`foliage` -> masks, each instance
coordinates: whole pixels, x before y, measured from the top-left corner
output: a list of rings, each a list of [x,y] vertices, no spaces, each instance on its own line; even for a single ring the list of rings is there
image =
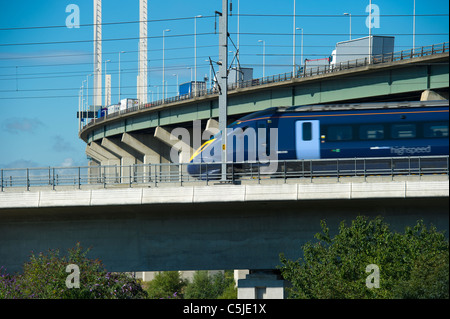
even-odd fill
[[[329,229],[324,221],[321,222],[322,232],[315,235],[317,242],[313,243],[309,242],[303,246],[303,257],[296,261],[287,259],[284,255],[280,253],[281,266],[279,267],[284,278],[292,283],[290,298],[316,298],[320,299],[343,298],[449,298],[449,244],[442,233],[437,231],[434,226],[426,227],[422,221],[418,221],[414,227],[407,227],[403,233],[392,232],[382,218],[378,217],[372,220],[359,215],[348,227],[343,221],[339,227],[339,233],[332,239]],[[366,278],[371,274],[366,272],[366,267],[369,263],[379,266],[380,276],[380,288],[366,288]]]
[[[168,271],[164,272],[158,272],[153,280],[148,283],[148,288],[146,289],[149,298],[154,299],[180,299],[184,297],[182,292],[184,288],[187,284],[187,281],[183,280],[180,275],[179,271]]]
[[[90,249],[84,250],[78,242],[75,247],[68,250],[68,256],[60,256],[59,250],[50,250],[45,254],[42,252],[36,255],[33,252],[30,257],[30,261],[24,265],[22,274],[10,275],[5,272],[0,275],[0,298],[73,299],[118,299],[145,298],[146,294],[136,280],[127,274],[121,273],[111,273],[106,271],[99,260],[91,260],[86,257]],[[66,266],[73,263],[79,267],[80,288],[68,288],[66,285],[66,280],[71,273],[66,272]]]
[[[235,288],[234,277],[227,272],[223,273],[219,272],[213,275],[209,275],[207,271],[198,271],[194,273],[193,281],[189,283],[186,287],[185,292],[185,298],[190,299],[233,299],[237,298],[237,292]]]

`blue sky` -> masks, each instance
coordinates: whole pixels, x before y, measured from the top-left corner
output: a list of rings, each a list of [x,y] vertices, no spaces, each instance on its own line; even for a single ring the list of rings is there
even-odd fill
[[[93,0],[33,0],[11,1],[0,0],[0,168],[87,165],[84,142],[78,138],[78,123],[76,118],[79,92],[83,79],[90,82],[90,96],[92,96],[92,72]],[[214,34],[214,11],[221,11],[221,0],[199,1],[172,0],[160,1],[148,0],[149,55],[149,100],[156,99],[161,92],[162,72],[162,33],[164,29],[172,29],[165,37],[165,62],[168,96],[176,95],[177,74],[179,83],[189,81],[194,63],[194,16],[203,15],[197,21],[197,72],[199,80],[209,73],[208,57],[218,60],[218,34]],[[237,14],[239,2],[240,20],[240,64],[246,67],[254,67],[254,78],[262,76],[262,44],[257,40],[264,40],[266,45],[266,76],[292,71],[293,19],[293,0],[233,0],[233,15],[229,19],[229,29],[233,42],[237,44]],[[349,18],[344,12],[352,13],[352,39],[368,35],[366,24],[368,0],[320,1],[296,0],[296,27],[304,29],[303,48],[304,58],[315,59],[329,56],[336,43],[349,39]],[[106,67],[112,78],[112,102],[118,102],[118,51],[126,51],[121,56],[121,97],[135,98],[138,57],[139,13],[139,1],[103,0],[103,23],[112,23],[103,26],[103,61],[110,60]],[[380,10],[380,28],[371,29],[373,34],[395,35],[395,51],[410,49],[413,44],[413,1],[372,0]],[[416,46],[436,44],[448,41],[449,6],[446,0],[416,0]],[[80,28],[66,28],[66,6],[75,3],[80,9]],[[300,64],[301,36],[297,30],[296,45],[296,61]],[[440,14],[445,16],[422,16]],[[230,42],[230,51],[234,50]]]

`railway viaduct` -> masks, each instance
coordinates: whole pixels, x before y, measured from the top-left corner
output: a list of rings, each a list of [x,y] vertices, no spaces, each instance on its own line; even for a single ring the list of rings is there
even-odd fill
[[[279,252],[293,259],[301,258],[301,245],[313,239],[314,234],[320,231],[320,220],[325,219],[333,231],[342,220],[350,221],[360,214],[371,217],[381,215],[397,231],[422,219],[448,233],[448,168],[446,174],[435,176],[410,176],[333,179],[260,180],[239,185],[189,185],[178,186],[148,185],[84,185],[80,187],[39,187],[28,190],[2,188],[0,195],[0,264],[6,266],[10,272],[18,271],[31,251],[44,251],[50,248],[67,249],[80,241],[84,247],[93,246],[92,254],[102,260],[109,271],[141,271],[235,269],[250,269],[251,273],[238,282],[240,298],[284,298],[284,283],[271,271],[279,265]],[[433,98],[448,98],[448,48],[446,52],[351,68],[306,77],[264,78],[257,86],[241,87],[230,91],[228,111],[230,121],[248,113],[274,106],[331,103],[354,103],[363,101],[410,100]],[[141,107],[93,121],[80,131],[80,136],[87,144],[86,152],[92,159],[91,165],[125,165],[169,162],[169,151],[177,140],[171,139],[170,129],[177,126],[192,129],[192,120],[204,120],[202,128],[213,129],[218,115],[217,94],[210,94],[180,101],[166,101],[160,105]]]

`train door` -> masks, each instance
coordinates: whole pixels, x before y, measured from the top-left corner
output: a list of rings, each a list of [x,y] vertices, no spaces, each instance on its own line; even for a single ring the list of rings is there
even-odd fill
[[[320,125],[318,120],[307,120],[303,121],[295,121],[295,137],[296,153],[297,159],[316,159],[320,158]]]

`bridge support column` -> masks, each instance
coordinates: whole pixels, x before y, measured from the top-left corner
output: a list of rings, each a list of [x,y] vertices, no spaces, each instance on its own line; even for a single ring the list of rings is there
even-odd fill
[[[91,142],[86,149],[86,154],[91,157],[102,166],[107,166],[103,169],[95,170],[91,167],[89,171],[89,176],[91,180],[100,179],[103,173],[103,178],[107,178],[111,183],[112,179],[117,179],[118,173],[117,168],[114,166],[120,165],[120,159],[116,156],[95,142]]]
[[[155,130],[154,136],[159,139],[171,148],[174,152],[181,152],[180,155],[179,162],[188,162],[191,153],[192,155],[194,150],[193,150],[190,144],[190,136],[189,132],[186,128],[185,134],[189,136],[184,136],[181,140],[170,132],[165,129],[161,127],[157,127]],[[172,155],[171,158],[172,160]]]
[[[97,161],[102,165],[120,165],[120,159],[116,156],[95,142],[93,142],[88,145],[86,149],[86,153]]]
[[[156,166],[151,164],[159,164],[161,161],[161,156],[158,152],[156,146],[154,150],[151,145],[145,144],[136,137],[136,135],[132,135],[128,133],[123,133],[121,141],[127,145],[143,155],[143,163],[144,165],[143,170],[144,182],[148,182],[151,181],[151,177],[155,176],[156,170]]]
[[[94,148],[90,145],[87,145],[86,148],[85,152],[87,156],[91,157],[93,163],[98,163],[96,164],[101,165],[102,161],[105,164],[108,159],[108,158],[97,152],[92,149]]]
[[[442,100],[446,100],[446,98],[435,92],[431,90],[427,89],[428,90],[423,91],[421,95],[420,101],[427,101]]]
[[[238,299],[286,299],[286,290],[287,282],[283,280],[277,271],[273,270],[250,270],[250,273],[243,279],[238,280]]]
[[[130,166],[136,164],[137,160],[135,156],[127,151],[122,147],[112,141],[108,138],[103,138],[101,144],[101,145],[119,156],[120,160],[121,170],[120,175],[121,173],[121,182],[127,183],[131,181],[132,176],[129,175],[134,173],[130,168]]]
[[[205,131],[209,132],[212,135],[214,135],[218,133],[219,131],[219,122],[216,120],[212,118],[209,118],[206,125]]]
[[[194,151],[190,144],[191,143],[191,139],[189,131],[187,129],[178,131],[183,135],[181,140],[170,132],[163,128],[158,126],[155,130],[154,136],[160,140],[165,144],[170,147],[169,153],[171,162],[176,163],[185,163],[189,162],[189,158]],[[179,167],[178,172],[180,176],[186,169],[186,165],[184,165]],[[171,175],[170,180],[174,179]]]

